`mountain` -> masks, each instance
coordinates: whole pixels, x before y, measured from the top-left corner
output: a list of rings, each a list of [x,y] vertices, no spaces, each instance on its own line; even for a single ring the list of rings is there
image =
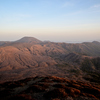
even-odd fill
[[[19,40],[18,40],[14,42],[25,43],[39,43],[43,42],[33,37],[24,37]]]
[[[0,41],[0,46],[2,46],[10,42],[6,41]]]
[[[86,77],[88,74],[88,78],[92,80],[95,78],[95,82],[98,80],[100,72],[100,58],[100,42],[95,41],[91,42],[77,43],[65,43],[45,42],[39,40],[33,37],[24,37],[19,40],[12,42],[0,42],[0,80],[3,81],[16,80],[32,76],[40,76],[53,75],[61,77],[69,78],[77,80],[79,79],[83,81],[86,80]],[[95,76],[95,77],[89,72],[91,71]]]

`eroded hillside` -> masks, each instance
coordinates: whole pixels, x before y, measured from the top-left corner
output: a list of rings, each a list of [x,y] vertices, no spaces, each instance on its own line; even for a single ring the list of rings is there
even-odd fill
[[[32,37],[25,37],[21,39],[13,42],[0,42],[0,80],[3,81],[15,80],[25,78],[31,76],[35,76],[40,75],[38,76],[44,75],[42,76],[49,75],[53,75],[61,77],[69,78],[79,80],[86,80],[87,82],[87,79],[92,80],[96,77],[95,81],[99,82],[97,80],[100,76],[100,52],[100,42],[96,42],[96,41],[90,43],[88,42],[72,44],[73,43],[60,43],[48,42],[44,42]],[[94,74],[96,75],[91,75],[90,73]],[[86,78],[87,74],[89,76]]]

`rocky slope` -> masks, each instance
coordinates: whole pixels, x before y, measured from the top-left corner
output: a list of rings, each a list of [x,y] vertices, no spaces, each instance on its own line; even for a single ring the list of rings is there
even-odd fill
[[[31,76],[52,75],[63,77],[65,77],[78,80],[86,80],[86,76],[88,75],[88,77],[90,80],[94,79],[95,76],[96,78],[95,82],[100,76],[100,52],[100,42],[96,42],[96,41],[90,43],[88,42],[72,44],[70,43],[60,43],[48,42],[44,42],[32,37],[25,37],[13,42],[0,42],[0,80],[3,81],[16,80],[20,78],[20,79]],[[89,73],[95,74],[94,76]]]
[[[39,77],[27,78],[22,80],[16,81],[8,82],[1,84],[0,85],[0,100],[100,100],[100,85],[92,84],[79,81],[64,79],[66,78],[61,78],[53,76],[48,76],[46,77]]]

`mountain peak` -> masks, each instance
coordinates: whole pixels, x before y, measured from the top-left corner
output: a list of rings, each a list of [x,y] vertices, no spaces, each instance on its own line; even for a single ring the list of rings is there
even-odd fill
[[[96,43],[94,44],[100,43],[100,42],[96,41],[91,42],[94,43]]]
[[[38,43],[43,42],[33,37],[24,37],[20,39],[15,42],[26,43]]]

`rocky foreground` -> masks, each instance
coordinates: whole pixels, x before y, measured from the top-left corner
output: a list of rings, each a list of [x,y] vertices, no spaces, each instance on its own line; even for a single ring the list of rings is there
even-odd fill
[[[17,81],[13,81],[0,84],[0,100],[100,100],[100,85],[98,85],[91,83],[92,84],[79,81],[71,80],[69,80],[64,78],[54,77],[56,76],[39,77],[38,76],[33,78],[28,78],[21,80]]]

